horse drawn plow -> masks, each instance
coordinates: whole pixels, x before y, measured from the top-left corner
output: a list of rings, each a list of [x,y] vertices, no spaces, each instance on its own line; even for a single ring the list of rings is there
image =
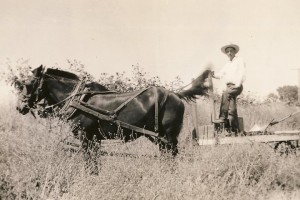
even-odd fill
[[[85,137],[82,142],[93,141],[95,135],[97,140],[105,140],[118,139],[122,138],[125,142],[136,139],[141,136],[144,136],[154,143],[159,144],[159,148],[162,152],[166,150],[171,151],[175,156],[177,153],[177,140],[183,121],[184,106],[182,99],[189,101],[195,99],[195,95],[203,95],[207,88],[204,83],[207,78],[209,84],[208,91],[211,97],[213,96],[213,85],[209,70],[207,70],[193,82],[191,89],[175,93],[159,87],[152,87],[128,93],[119,93],[108,90],[103,86],[97,83],[91,85],[87,85],[75,75],[71,73],[49,68],[46,72],[44,66],[42,66],[34,70],[34,78],[28,85],[24,86],[22,93],[24,97],[20,99],[21,105],[18,109],[22,114],[26,114],[33,108],[39,106],[45,111],[51,111],[58,108],[59,112],[59,116],[72,121],[75,126],[73,133],[80,136],[82,129],[85,133]],[[280,131],[270,132],[266,131],[269,126],[284,120],[300,112],[300,110],[280,120],[272,121],[262,128],[255,127],[248,132],[244,131],[242,118],[240,118],[240,137],[226,137],[227,131],[225,123],[216,119],[215,108],[215,100],[211,98],[212,111],[211,124],[199,126],[196,122],[193,134],[193,138],[201,146],[205,145],[257,143],[272,143],[276,149],[282,146],[292,147],[294,149],[299,147],[300,131]],[[197,123],[197,109],[194,119]]]
[[[300,134],[300,130],[282,131],[277,131],[271,132],[267,131],[261,132],[249,132],[243,131],[241,135],[235,136],[227,136],[228,132],[224,129],[219,130],[220,123],[213,122],[212,125],[208,125],[198,126],[198,130],[193,132],[193,139],[197,141],[198,144],[202,146],[209,145],[237,144],[246,144],[261,143],[272,144],[275,149],[283,146],[286,148],[293,148],[291,149],[299,148]]]

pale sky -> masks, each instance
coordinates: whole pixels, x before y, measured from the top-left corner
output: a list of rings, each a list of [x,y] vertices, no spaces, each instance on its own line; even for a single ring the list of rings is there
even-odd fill
[[[240,46],[239,56],[245,60],[247,67],[247,77],[244,87],[244,92],[250,91],[254,93],[265,95],[275,91],[280,85],[298,85],[298,72],[291,69],[300,68],[300,0],[253,0],[249,1],[233,0],[100,0],[0,0],[0,63],[4,64],[6,59],[16,60],[20,58],[29,59],[29,64],[37,68],[41,63],[48,67],[55,66],[67,66],[67,59],[76,59],[86,66],[87,70],[96,77],[103,72],[111,74],[124,71],[131,71],[131,66],[138,64],[151,75],[158,75],[162,80],[171,81],[180,76],[186,85],[201,72],[207,63],[212,63],[218,71],[227,61],[226,55],[221,53],[220,49],[224,44],[235,43]]]

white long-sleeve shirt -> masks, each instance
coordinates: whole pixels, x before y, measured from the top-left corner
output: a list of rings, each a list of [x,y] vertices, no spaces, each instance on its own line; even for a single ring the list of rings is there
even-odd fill
[[[234,57],[232,61],[229,60],[219,72],[215,74],[215,78],[216,77],[223,79],[226,84],[228,83],[232,83],[236,85],[237,87],[241,85],[245,81],[246,75],[246,67],[244,62],[242,58],[238,57]]]

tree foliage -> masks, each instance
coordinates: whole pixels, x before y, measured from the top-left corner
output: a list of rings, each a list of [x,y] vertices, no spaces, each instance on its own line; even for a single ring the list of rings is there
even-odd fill
[[[84,78],[89,81],[93,81],[95,80],[94,76],[87,72],[85,68],[84,64],[81,63],[81,62],[74,59],[75,60],[67,60],[67,62],[69,66],[66,68],[70,71],[78,75],[80,79],[83,79]]]
[[[274,93],[270,93],[269,95],[268,93],[267,99],[264,101],[268,103],[275,102],[279,101],[279,96],[278,95]]]
[[[86,71],[85,66],[77,60],[68,60],[69,65],[68,70],[77,74],[81,79],[84,78],[87,80],[92,82],[95,81],[103,85],[109,89],[120,92],[128,92],[146,88],[154,86],[163,87],[169,90],[173,91],[183,86],[183,82],[178,75],[175,80],[170,82],[163,81],[157,76],[150,76],[149,73],[145,72],[141,66],[137,65],[132,65],[132,69],[130,75],[132,76],[128,76],[125,71],[121,72],[116,72],[115,74],[101,73],[97,79],[92,75]]]
[[[97,79],[87,71],[84,65],[80,61],[74,60],[67,60],[68,66],[63,69],[59,67],[54,67],[56,68],[69,71],[74,73],[80,77],[80,79],[85,79],[90,82],[94,82],[95,81],[103,85],[109,89],[120,92],[127,92],[146,88],[154,86],[158,86],[163,87],[169,90],[173,91],[181,87],[183,83],[180,77],[176,77],[174,81],[169,82],[163,81],[157,76],[152,77],[146,72],[138,65],[132,65],[132,70],[129,77],[125,72],[117,72],[113,75],[106,73],[101,73]],[[13,85],[19,84],[24,85],[31,75],[32,67],[28,64],[28,60],[20,59],[14,63],[9,60],[7,61],[5,69],[0,75],[1,79],[6,81],[6,83]]]
[[[132,65],[131,77],[126,76],[126,72],[116,72],[115,75],[110,75],[106,73],[102,73],[97,81],[105,86],[109,89],[121,92],[126,92],[133,91],[137,90],[154,86],[158,86],[163,87],[169,90],[173,91],[177,89],[182,86],[183,83],[179,77],[176,77],[174,81],[168,82],[164,82],[157,76],[152,77],[146,72],[138,65]]]
[[[18,60],[14,62],[9,59],[7,59],[5,65],[2,70],[3,70],[0,74],[0,79],[4,81],[8,84],[15,87],[15,88],[20,89],[22,88],[22,84],[23,86],[32,74],[32,69],[30,65],[29,66],[29,61],[24,59],[18,59]]]
[[[292,102],[296,102],[298,98],[298,87],[296,86],[282,86],[277,89],[277,91],[279,95],[279,99],[283,101]]]

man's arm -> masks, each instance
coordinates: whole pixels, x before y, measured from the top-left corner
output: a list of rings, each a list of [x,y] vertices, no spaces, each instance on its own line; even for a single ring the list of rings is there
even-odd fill
[[[242,85],[245,80],[246,76],[246,66],[244,60],[241,58],[240,57],[238,64],[239,73],[238,74],[238,80],[239,86]]]
[[[212,78],[219,79],[221,78],[217,76],[214,71],[211,71]]]
[[[224,72],[224,67],[218,72],[212,71],[211,74],[212,72],[212,77],[216,79],[220,79],[224,76],[225,70]]]

